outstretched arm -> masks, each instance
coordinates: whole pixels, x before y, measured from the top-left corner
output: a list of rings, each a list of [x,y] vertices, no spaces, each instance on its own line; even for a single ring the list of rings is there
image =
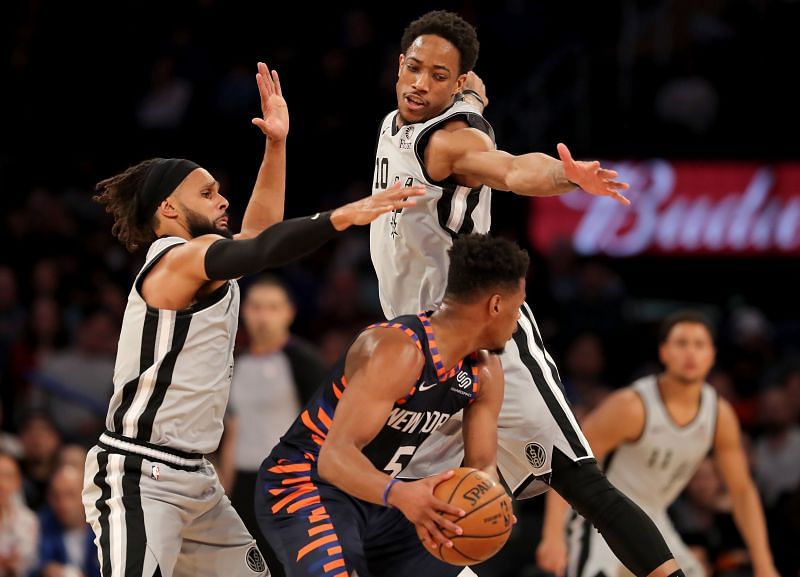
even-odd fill
[[[341,231],[353,225],[367,224],[383,213],[413,205],[415,201],[413,197],[424,193],[424,187],[401,187],[398,182],[385,191],[343,206],[331,212],[280,222],[250,239],[237,240],[219,239],[212,243],[205,252],[204,259],[205,276],[210,280],[225,280],[259,272],[265,269],[278,267],[311,253],[333,237],[337,231]]]
[[[774,565],[769,545],[763,509],[756,489],[749,472],[745,455],[741,443],[741,437],[738,421],[733,410],[727,401],[720,399],[716,434],[714,442],[714,452],[720,471],[730,493],[732,502],[734,518],[748,548],[756,577],[778,577],[778,573]]]
[[[266,137],[265,150],[252,193],[244,214],[241,231],[239,237],[250,238],[272,225],[283,220],[284,212],[286,169],[286,140],[289,128],[288,107],[283,97],[278,73],[274,70],[270,71],[264,62],[259,62],[256,78],[259,91],[263,118],[253,118],[252,123],[260,128]]]
[[[156,264],[143,281],[142,293],[147,303],[153,307],[171,310],[182,310],[194,302],[201,287],[210,291],[220,286],[223,281],[277,267],[307,255],[332,238],[336,233],[354,225],[368,224],[382,214],[416,204],[415,197],[424,194],[424,187],[401,187],[399,182],[388,189],[343,206],[331,212],[281,222],[263,231],[253,238],[224,239],[217,235],[206,235],[196,238],[167,252]]]
[[[453,176],[459,184],[472,187],[484,184],[496,189],[512,191],[523,196],[546,196],[559,195],[579,187],[588,193],[601,196],[609,196],[625,205],[630,202],[619,192],[628,188],[628,184],[614,180],[618,175],[616,171],[603,168],[598,161],[587,162],[574,160],[566,146],[560,143],[557,147],[561,159],[559,160],[542,153],[532,153],[516,156],[501,150],[496,150],[489,137],[479,130],[468,127],[463,123],[453,123],[446,128],[439,130],[432,135],[425,151],[425,167],[433,179],[440,180]]]

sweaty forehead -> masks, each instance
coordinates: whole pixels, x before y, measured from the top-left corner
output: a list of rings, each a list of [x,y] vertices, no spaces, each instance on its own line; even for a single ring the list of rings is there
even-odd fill
[[[430,66],[445,66],[453,72],[458,73],[459,60],[460,56],[458,50],[451,42],[437,35],[421,35],[414,40],[406,52],[406,58],[414,58]]]

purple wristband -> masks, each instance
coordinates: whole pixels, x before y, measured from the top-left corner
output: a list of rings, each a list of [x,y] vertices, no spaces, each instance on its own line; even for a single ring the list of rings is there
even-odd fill
[[[399,482],[400,479],[392,478],[387,484],[383,492],[383,504],[387,507],[391,507],[388,502],[388,495],[390,490],[395,483]]]

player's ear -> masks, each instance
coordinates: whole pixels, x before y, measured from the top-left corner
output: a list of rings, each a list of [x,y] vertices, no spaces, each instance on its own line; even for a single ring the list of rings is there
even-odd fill
[[[467,74],[465,73],[458,76],[456,84],[456,88],[455,93],[458,93],[462,91],[467,78]]]
[[[158,208],[158,212],[159,216],[172,219],[177,218],[178,214],[177,208],[171,199],[171,197],[168,197],[162,201]]]
[[[398,73],[397,74],[399,79],[404,64],[405,56],[404,54],[400,54],[399,59]]]
[[[496,293],[491,295],[488,302],[488,309],[490,316],[495,316],[499,314],[501,309],[502,296]]]
[[[665,357],[666,359],[666,346],[665,344],[661,344],[658,349],[659,357],[660,362],[664,365],[666,366]]]

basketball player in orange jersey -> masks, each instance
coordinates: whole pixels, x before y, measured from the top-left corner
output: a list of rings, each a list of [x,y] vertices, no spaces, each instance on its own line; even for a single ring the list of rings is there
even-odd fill
[[[256,513],[262,531],[282,561],[287,577],[331,576],[388,577],[444,577],[457,575],[463,568],[441,562],[424,548],[453,547],[441,530],[462,534],[460,528],[443,515],[463,516],[465,512],[434,497],[434,486],[452,476],[452,470],[414,481],[400,481],[397,476],[425,439],[455,414],[463,411],[464,465],[480,469],[496,478],[497,418],[503,396],[503,373],[497,356],[516,329],[520,306],[524,299],[528,255],[511,242],[482,235],[466,235],[455,242],[449,252],[451,263],[443,305],[436,311],[405,315],[365,329],[353,342],[322,386],[261,466],[256,491]]]
[[[460,234],[489,232],[492,188],[531,197],[564,194],[579,185],[585,192],[627,204],[621,193],[628,185],[615,180],[617,173],[594,162],[575,162],[564,144],[558,146],[560,160],[538,152],[514,156],[496,148],[493,130],[482,114],[482,93],[461,94],[480,49],[474,28],[453,12],[437,11],[427,13],[406,27],[401,42],[396,85],[397,109],[386,115],[379,130],[373,187],[376,194],[386,183],[423,184],[427,191],[414,207],[378,217],[371,226],[370,253],[379,281],[379,296],[386,318],[438,308],[444,294],[448,264],[447,250]],[[501,359],[505,377],[505,398],[499,419],[498,468],[516,498],[535,496],[550,485],[601,530],[619,558],[639,577],[660,577],[682,575],[657,528],[644,512],[609,483],[598,466],[566,400],[555,363],[546,350],[531,308],[523,303],[518,329]],[[420,478],[443,466],[456,467],[463,456],[459,417],[455,416],[422,446],[403,473],[410,478]]]

